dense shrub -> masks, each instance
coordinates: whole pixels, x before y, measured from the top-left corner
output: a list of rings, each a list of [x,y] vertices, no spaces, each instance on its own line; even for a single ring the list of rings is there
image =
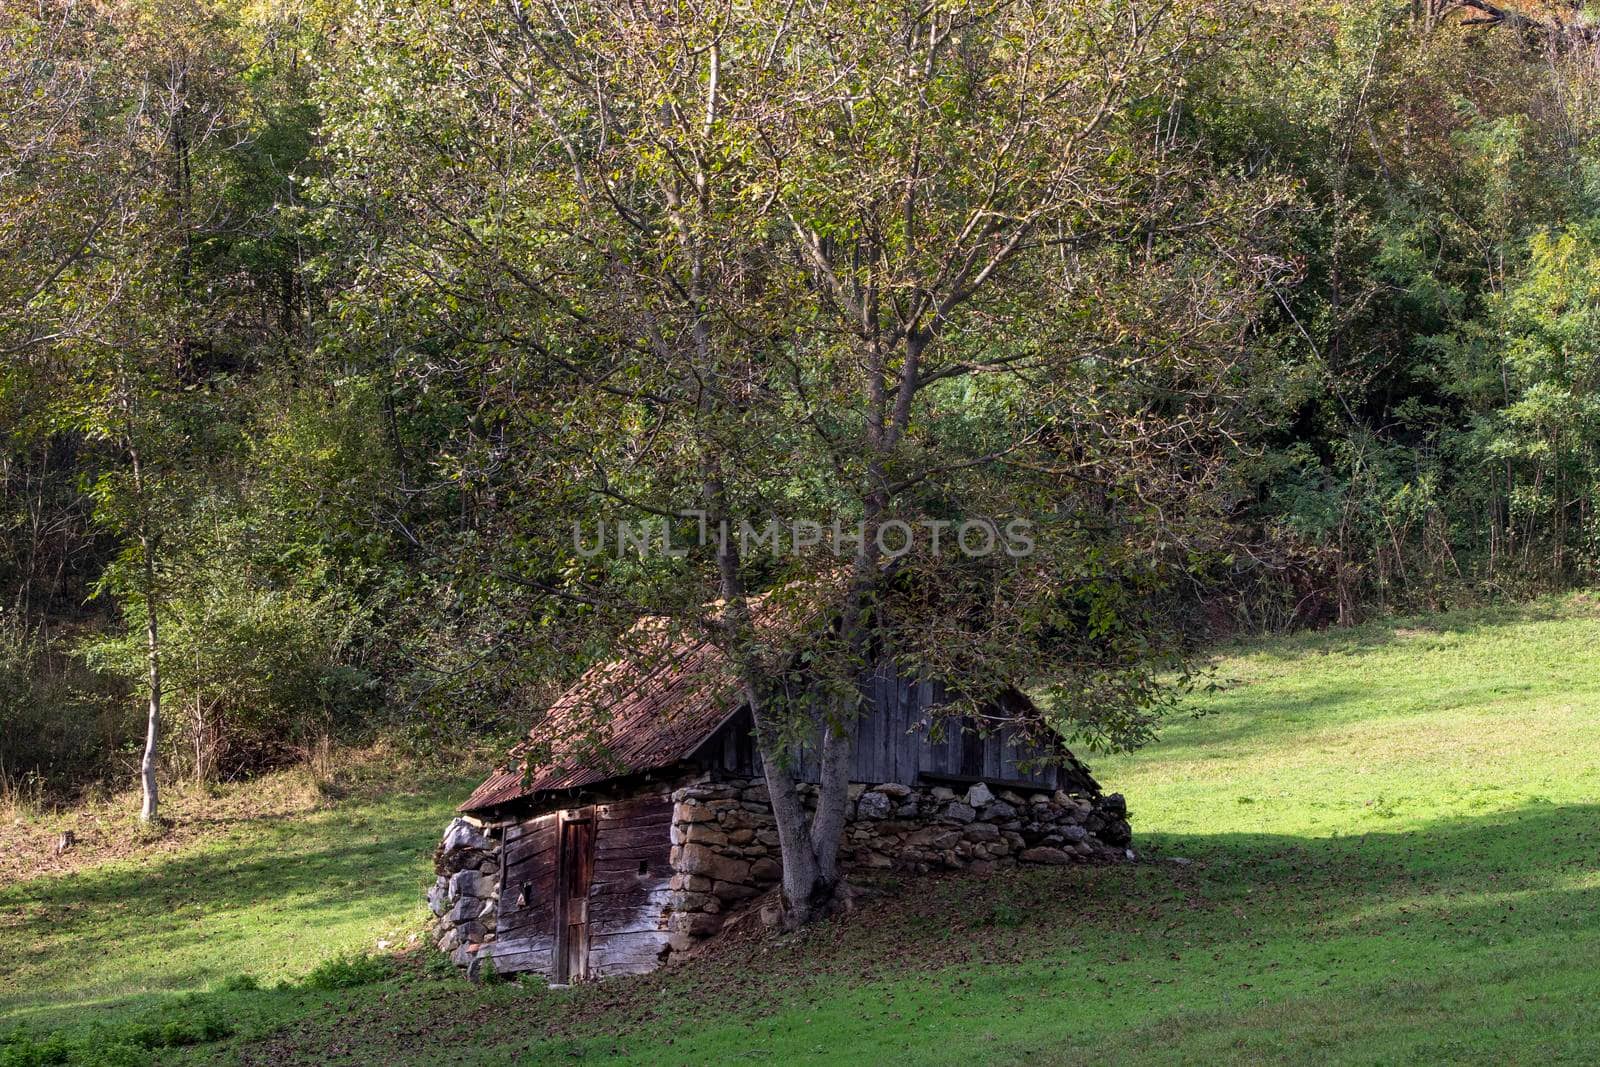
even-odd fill
[[[307,974],[302,983],[307,988],[319,990],[332,990],[356,987],[380,981],[388,977],[391,971],[390,963],[384,958],[360,953],[349,953],[331,957],[321,962]]]
[[[131,709],[118,682],[89,668],[66,648],[64,640],[48,638],[38,631],[28,632],[0,611],[0,800],[16,803],[36,803],[114,770],[119,750],[118,739],[130,736]]]
[[[70,1067],[141,1067],[161,1061],[161,1050],[211,1043],[232,1035],[233,1028],[215,1007],[185,997],[176,1004],[153,1013],[150,1021],[136,1021],[110,1026],[97,1026],[83,1033],[69,1034],[58,1032],[37,1035],[20,1029],[0,1038],[0,1067],[44,1067],[61,1064]]]

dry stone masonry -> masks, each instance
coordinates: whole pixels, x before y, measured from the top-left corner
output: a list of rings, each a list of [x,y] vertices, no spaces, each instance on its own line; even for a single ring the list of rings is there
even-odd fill
[[[921,874],[936,870],[988,871],[1010,863],[1057,865],[1134,859],[1125,803],[1119,794],[1089,796],[1034,789],[997,789],[983,783],[915,786],[891,782],[851,787],[850,816],[841,846],[842,866],[857,874],[892,871]],[[730,917],[777,885],[782,873],[779,841],[765,785],[759,779],[700,776],[660,795],[671,802],[670,843],[671,876],[653,922],[666,936],[662,959],[679,954],[719,932]],[[438,947],[473,975],[493,948],[500,895],[500,851],[503,827],[467,817],[452,820],[436,853],[437,878],[429,896]],[[815,786],[801,786],[808,804],[814,804]]]
[[[500,831],[498,827],[487,827],[472,817],[456,817],[448,826],[435,853],[436,880],[428,895],[429,907],[436,919],[435,940],[440,950],[447,953],[458,966],[469,967],[474,961],[476,947],[493,940],[499,895],[500,863]]]

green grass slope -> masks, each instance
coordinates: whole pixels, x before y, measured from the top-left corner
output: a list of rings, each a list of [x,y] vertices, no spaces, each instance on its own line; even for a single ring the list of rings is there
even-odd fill
[[[471,988],[418,955],[393,966],[388,978],[352,987],[215,991],[224,974],[296,978],[334,948],[357,946],[418,921],[426,852],[450,805],[443,789],[292,821],[138,869],[100,869],[0,889],[0,1006],[34,1025],[67,1023],[80,1035],[99,1018],[222,1017],[229,1035],[151,1054],[159,1059],[227,1063],[892,1063],[1587,1063],[1600,1054],[1600,608],[1573,597],[1514,610],[1457,614],[1254,644],[1218,660],[1219,690],[1191,703],[1206,715],[1174,724],[1160,743],[1134,755],[1093,761],[1101,782],[1128,795],[1145,864],[905,880],[849,917],[790,938],[724,944],[715,954],[669,973],[560,992],[518,982]],[[133,902],[140,893],[183,905],[157,909]]]
[[[373,949],[380,938],[399,943],[419,931],[426,912],[418,896],[431,881],[431,854],[447,812],[472,783],[459,776],[424,777],[407,785],[301,812],[232,817],[207,828],[202,817],[181,815],[193,839],[177,848],[137,847],[137,829],[129,823],[100,834],[107,851],[129,855],[78,869],[0,884],[0,1031],[18,1024],[36,1028],[138,1017],[140,1012],[248,973],[262,984],[299,979],[325,959]]]

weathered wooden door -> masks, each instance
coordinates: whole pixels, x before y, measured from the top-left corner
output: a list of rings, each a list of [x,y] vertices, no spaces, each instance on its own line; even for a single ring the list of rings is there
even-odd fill
[[[497,972],[506,973],[530,971],[551,975],[556,971],[555,943],[556,899],[559,884],[558,869],[560,814],[549,814],[525,820],[506,829],[502,854],[501,897],[492,954]]]
[[[554,980],[563,983],[583,980],[588,974],[588,899],[592,879],[595,834],[594,813],[591,807],[561,817],[558,886],[556,905],[556,941]]]

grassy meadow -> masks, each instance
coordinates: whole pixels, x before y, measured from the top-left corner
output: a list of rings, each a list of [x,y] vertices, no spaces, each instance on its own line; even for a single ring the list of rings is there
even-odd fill
[[[1594,1062],[1600,1039],[1600,687],[1600,604],[1578,595],[1528,606],[1434,616],[1252,643],[1221,651],[1210,690],[1148,750],[1090,761],[1104,786],[1127,795],[1144,863],[894,880],[852,915],[793,937],[736,941],[669,973],[560,991],[517,981],[470,987],[412,939],[422,928],[430,849],[468,780],[458,775],[411,775],[405,788],[360,789],[297,811],[224,820],[172,847],[130,845],[119,858],[60,871],[8,873],[0,892],[0,1035],[0,1062],[320,1064],[705,1063],[1507,1063]],[[0,829],[0,842],[62,823],[58,817]]]

